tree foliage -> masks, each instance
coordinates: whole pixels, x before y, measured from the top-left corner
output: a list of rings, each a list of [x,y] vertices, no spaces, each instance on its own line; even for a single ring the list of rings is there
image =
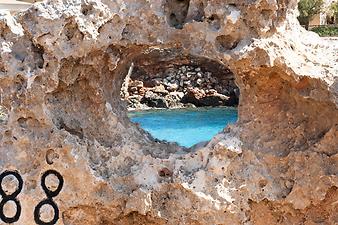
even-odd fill
[[[298,9],[300,13],[298,19],[302,25],[304,25],[308,28],[309,23],[313,16],[320,13],[322,9],[324,2],[324,0],[300,0],[298,4]]]
[[[332,15],[338,17],[338,2],[333,2],[335,3],[332,3],[330,7],[330,11]]]

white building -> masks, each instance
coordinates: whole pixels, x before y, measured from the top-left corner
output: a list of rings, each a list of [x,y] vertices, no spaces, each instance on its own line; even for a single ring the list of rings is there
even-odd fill
[[[325,0],[323,8],[323,12],[320,12],[322,13],[316,15],[310,20],[309,27],[314,26],[323,25],[327,25],[328,23],[328,15],[327,13],[330,9],[331,4],[338,1],[338,0]]]

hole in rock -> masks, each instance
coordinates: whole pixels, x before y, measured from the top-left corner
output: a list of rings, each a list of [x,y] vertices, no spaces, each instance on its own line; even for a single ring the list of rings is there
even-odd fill
[[[237,121],[237,108],[239,96],[239,90],[235,83],[234,74],[224,65],[218,62],[205,58],[193,56],[186,56],[166,54],[162,52],[158,55],[152,53],[135,58],[131,63],[127,74],[122,85],[120,94],[128,109],[128,115],[131,121],[150,133],[154,138],[170,142],[176,142],[180,145],[186,147],[191,147],[199,143],[205,143],[209,140],[226,126]]]
[[[174,27],[177,29],[182,29],[186,19],[188,12],[190,0],[167,0],[165,6],[165,10],[168,24],[172,27]]]
[[[204,10],[205,6],[204,6],[203,2],[201,2],[196,6],[196,10],[194,11],[192,17],[193,15],[193,20],[197,21],[198,22],[203,22],[204,20],[205,14]]]
[[[218,31],[221,27],[221,23],[219,17],[217,15],[213,14],[212,16],[208,17],[208,19],[207,19],[210,29],[212,29],[214,31]]]
[[[91,5],[82,5],[81,8],[81,13],[86,16],[87,15],[89,15],[94,9],[95,8]]]
[[[103,177],[109,177],[112,173],[129,174],[132,161],[124,161],[124,166],[114,171],[99,168],[102,162],[107,163],[120,152],[122,146],[137,143],[139,150],[158,158],[166,158],[173,153],[185,153],[187,149],[181,146],[189,147],[204,141],[208,141],[228,124],[237,121],[237,109],[239,90],[234,81],[234,75],[223,62],[209,59],[204,57],[189,55],[182,48],[169,46],[165,47],[155,46],[151,47],[139,46],[132,46],[128,49],[110,46],[107,50],[94,52],[82,59],[70,58],[62,60],[58,74],[59,80],[55,89],[46,95],[45,104],[54,125],[53,130],[67,136],[71,140],[95,142],[104,147],[99,151],[95,148],[89,147],[88,151],[93,168],[97,169]],[[179,146],[164,141],[178,142]],[[145,126],[144,121],[148,122],[149,129]],[[129,107],[129,119],[126,113]],[[149,131],[150,135],[143,131]]]
[[[216,38],[215,43],[216,47],[220,52],[224,52],[228,50],[232,50],[232,49],[236,48],[240,41],[239,39],[230,35],[221,35],[217,37]]]

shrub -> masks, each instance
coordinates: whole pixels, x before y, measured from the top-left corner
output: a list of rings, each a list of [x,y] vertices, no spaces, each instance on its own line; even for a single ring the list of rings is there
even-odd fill
[[[331,4],[330,7],[330,12],[333,16],[338,17],[338,2],[335,2]]]
[[[320,35],[321,36],[338,36],[338,26],[318,26],[320,27],[316,27],[310,30]]]

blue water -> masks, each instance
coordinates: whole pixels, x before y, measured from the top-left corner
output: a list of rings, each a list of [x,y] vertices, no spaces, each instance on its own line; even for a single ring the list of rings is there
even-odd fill
[[[209,140],[224,128],[228,124],[237,122],[237,108],[223,107],[221,108],[205,108],[183,109],[140,111],[130,112],[128,115],[132,122],[139,123],[142,128],[150,133],[155,138],[172,142],[177,142],[180,146],[190,147],[200,142]]]

